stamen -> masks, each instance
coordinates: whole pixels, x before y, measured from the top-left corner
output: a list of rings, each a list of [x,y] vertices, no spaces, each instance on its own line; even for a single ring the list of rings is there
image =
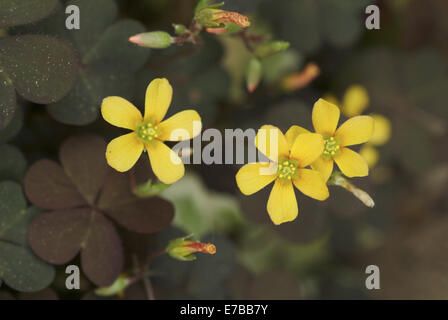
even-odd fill
[[[138,139],[144,143],[148,143],[155,139],[159,137],[160,133],[160,132],[157,126],[150,122],[141,122],[137,127],[136,132]]]
[[[338,154],[340,149],[339,143],[337,138],[331,137],[324,139],[324,146],[323,157],[327,159],[329,159],[334,156]]]

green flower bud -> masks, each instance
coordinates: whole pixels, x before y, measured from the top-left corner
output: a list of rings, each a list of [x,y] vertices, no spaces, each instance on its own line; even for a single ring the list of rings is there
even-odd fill
[[[275,54],[285,50],[289,48],[290,44],[289,42],[283,41],[273,41],[271,42],[265,43],[257,47],[255,51],[255,55],[261,58],[264,58]]]
[[[123,292],[129,284],[128,278],[124,275],[120,275],[115,281],[113,284],[107,287],[102,287],[95,290],[95,294],[99,296],[111,296],[119,294]]]
[[[135,187],[133,191],[135,195],[141,198],[144,198],[153,196],[159,194],[164,190],[168,188],[170,185],[159,182],[153,183],[152,179],[148,181],[139,185]]]
[[[187,29],[184,25],[180,24],[173,24],[174,31],[176,35],[180,36],[184,35]]]
[[[195,241],[187,240],[193,236],[191,235],[185,237],[181,238],[173,239],[167,246],[166,250],[170,256],[178,260],[185,261],[191,261],[196,259],[194,253],[200,252],[210,254],[216,254],[216,248],[213,244],[209,243],[203,243]]]
[[[167,32],[159,31],[155,31],[153,32],[148,32],[135,35],[129,38],[129,41],[143,47],[156,48],[161,49],[169,47],[172,43],[172,38]]]
[[[223,27],[225,22],[230,22],[236,24],[242,28],[246,28],[250,26],[250,22],[247,16],[245,16],[236,12],[227,11],[219,9],[212,9],[209,8],[198,11],[195,16],[195,19],[198,23],[207,28],[212,28]]]
[[[247,71],[246,76],[246,78],[247,88],[249,92],[252,92],[257,88],[262,76],[262,65],[259,59],[255,58],[252,58],[249,62]]]

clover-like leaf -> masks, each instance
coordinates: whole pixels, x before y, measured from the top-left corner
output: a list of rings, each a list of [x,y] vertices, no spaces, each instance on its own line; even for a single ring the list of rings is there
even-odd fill
[[[0,4],[0,28],[15,26],[34,22],[44,18],[50,14],[56,7],[58,0],[9,0],[7,1],[2,1]]]
[[[2,99],[0,113],[0,128],[4,128],[11,120],[16,109],[16,100],[13,88],[22,96],[26,99],[36,103],[45,104],[56,102],[62,98],[71,90],[75,83],[78,71],[78,64],[76,55],[73,49],[63,41],[55,38],[43,35],[18,35],[0,38],[0,92],[5,96],[5,100]]]
[[[14,182],[4,181],[0,183],[0,276],[7,285],[16,290],[26,292],[38,291],[46,287],[52,282],[55,273],[53,267],[38,259],[27,246],[26,237],[26,233],[29,221],[40,212],[35,208],[26,209],[26,201],[23,195],[20,185]]]
[[[144,25],[136,21],[127,19],[114,23],[118,16],[118,9],[114,1],[108,0],[73,0],[64,5],[59,5],[54,14],[35,25],[32,29],[57,36],[73,44],[80,56],[82,65],[79,78],[73,90],[63,100],[48,105],[47,110],[55,119],[66,124],[83,125],[91,123],[97,119],[102,99],[108,96],[120,96],[131,99],[134,94],[134,73],[144,65],[149,55],[149,50],[134,45],[128,41],[129,37],[145,31]],[[69,30],[59,27],[64,24],[66,16],[63,9],[69,4],[77,5],[82,13],[81,26],[79,30]],[[19,29],[23,32],[28,29]]]
[[[9,124],[5,126],[2,130],[0,127],[0,145],[9,141],[17,135],[21,129],[23,124],[23,109],[18,104],[17,106],[11,120],[8,120]],[[2,110],[2,101],[0,101],[0,110]]]
[[[113,219],[119,224],[132,231],[142,233],[154,233],[163,229],[170,224],[174,216],[174,210],[171,203],[159,197],[143,198],[136,201],[136,196],[131,192],[128,176],[115,172],[111,172],[107,179],[98,202],[98,206],[103,210]]]
[[[6,145],[0,145],[0,153],[2,156],[2,160],[0,163],[0,180],[13,180],[20,183],[23,179],[26,167],[26,160],[24,156],[21,151],[17,148],[13,146],[5,144]]]
[[[277,31],[280,37],[290,42],[293,47],[307,53],[314,52],[324,44],[329,43],[338,47],[345,47],[352,44],[360,37],[362,28],[358,27],[364,22],[360,17],[362,12],[369,3],[367,0],[351,1],[343,0],[324,0],[320,1],[306,0],[291,1],[287,0],[279,0],[270,2],[264,2],[260,9],[263,16],[269,20],[277,27]]]
[[[170,224],[174,215],[173,206],[167,201],[157,197],[141,199],[135,196],[130,189],[129,176],[112,170],[105,162],[106,143],[102,138],[92,135],[81,135],[67,139],[60,148],[60,157],[62,165],[50,160],[40,160],[31,166],[25,177],[25,187],[26,193],[31,202],[39,207],[55,210],[38,216],[31,224],[28,235],[30,245],[38,256],[53,264],[63,264],[69,262],[80,252],[82,268],[89,279],[99,286],[106,286],[111,284],[123,269],[124,257],[120,237],[110,218],[127,229],[142,233],[151,233],[159,231]]]

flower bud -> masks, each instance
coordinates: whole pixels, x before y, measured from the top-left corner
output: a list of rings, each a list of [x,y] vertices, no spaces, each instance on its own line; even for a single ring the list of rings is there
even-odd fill
[[[180,36],[184,35],[187,29],[184,25],[180,24],[173,24],[174,31],[176,35]]]
[[[163,182],[156,182],[154,183],[151,179],[146,182],[138,185],[134,188],[133,192],[137,197],[144,198],[150,197],[156,195],[160,193],[169,187],[170,185],[162,183]]]
[[[155,31],[153,32],[148,32],[135,35],[129,38],[129,41],[143,47],[156,48],[161,49],[169,47],[172,43],[172,38],[167,32],[159,31]]]
[[[371,115],[374,120],[374,130],[371,138],[368,142],[376,146],[380,146],[383,145],[388,142],[391,136],[392,125],[391,124],[390,120],[384,116],[377,114],[373,114]]]
[[[251,93],[257,88],[262,76],[262,65],[259,59],[255,58],[252,58],[249,62],[247,71],[246,76],[247,90]]]
[[[289,48],[290,44],[289,42],[283,41],[271,41],[273,42],[269,42],[262,44],[256,48],[255,53],[255,55],[261,58],[263,58],[268,57],[285,50]]]
[[[207,28],[216,28],[223,27],[223,23],[230,22],[239,26],[242,28],[246,28],[250,26],[250,22],[247,16],[245,16],[236,12],[227,11],[219,9],[213,9],[208,8],[200,10],[195,16],[195,19],[198,23]]]
[[[346,91],[343,98],[342,105],[342,111],[347,117],[351,117],[356,116],[362,114],[364,110],[368,107],[369,103],[369,95],[367,91],[363,86],[359,85],[351,85]]]
[[[208,243],[203,243],[195,241],[188,240],[192,235],[186,237],[174,239],[168,245],[166,250],[170,256],[176,259],[183,261],[189,261],[197,259],[194,254],[198,252],[209,254],[216,254],[216,248],[214,244]]]
[[[112,285],[106,287],[102,287],[95,290],[95,294],[99,296],[111,296],[115,295],[120,294],[125,290],[130,283],[129,278],[125,275],[123,274],[118,277]]]
[[[306,65],[302,72],[293,73],[287,76],[282,80],[281,85],[282,89],[289,92],[301,89],[308,85],[312,81],[320,74],[320,69],[316,64],[311,62]]]

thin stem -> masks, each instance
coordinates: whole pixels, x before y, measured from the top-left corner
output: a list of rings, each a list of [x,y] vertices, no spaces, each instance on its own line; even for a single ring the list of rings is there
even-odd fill
[[[334,185],[342,187],[353,194],[356,197],[368,207],[373,208],[375,204],[374,201],[367,192],[355,186],[351,183],[339,173],[340,172],[335,171],[330,179],[329,178],[328,184],[330,185]]]

